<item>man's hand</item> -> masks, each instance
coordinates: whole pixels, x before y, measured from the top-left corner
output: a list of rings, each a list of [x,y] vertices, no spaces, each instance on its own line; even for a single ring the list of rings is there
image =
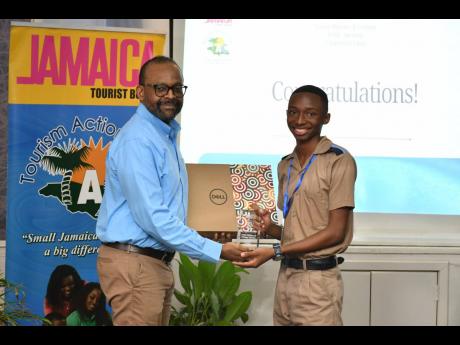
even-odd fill
[[[230,242],[228,242],[223,244],[221,253],[220,257],[223,259],[235,262],[235,261],[239,261],[244,260],[242,256],[242,253],[247,252],[252,250],[252,248],[245,246],[242,245],[238,243]]]
[[[274,256],[274,249],[270,247],[260,247],[254,250],[246,252],[242,252],[241,255],[243,261],[234,261],[233,263],[241,267],[250,268],[254,268],[258,267],[263,264]]]
[[[271,224],[270,212],[266,209],[260,209],[257,204],[253,203],[251,207],[254,211],[256,216],[253,220],[253,228],[255,231],[259,231],[262,233],[267,233],[268,229]]]
[[[271,211],[267,209],[260,209],[257,204],[253,203],[252,202],[251,207],[254,210],[255,216],[253,220],[253,229],[259,233],[266,234],[270,236],[279,240],[281,239],[282,227],[276,224],[271,222],[271,216],[270,218]]]

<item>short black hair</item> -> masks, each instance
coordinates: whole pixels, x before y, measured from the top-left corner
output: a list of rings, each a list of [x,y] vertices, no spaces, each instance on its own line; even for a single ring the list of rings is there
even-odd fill
[[[328,97],[326,93],[320,88],[316,86],[312,85],[305,85],[300,87],[299,86],[296,90],[295,89],[291,95],[291,96],[298,93],[307,93],[305,92],[312,93],[318,95],[321,99],[321,100],[323,107],[324,113],[327,114],[328,112]]]
[[[177,66],[180,72],[182,78],[182,72],[178,64],[171,58],[166,56],[158,55],[145,62],[142,66],[139,73],[139,85],[144,85],[145,75],[145,71],[148,65],[153,64],[158,64],[171,63]]]

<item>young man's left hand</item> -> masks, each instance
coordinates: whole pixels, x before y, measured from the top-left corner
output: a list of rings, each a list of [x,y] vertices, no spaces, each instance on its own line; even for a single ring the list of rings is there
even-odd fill
[[[260,266],[270,259],[274,257],[274,249],[271,247],[259,247],[254,250],[240,253],[244,261],[232,262],[236,265],[247,268],[255,268]]]

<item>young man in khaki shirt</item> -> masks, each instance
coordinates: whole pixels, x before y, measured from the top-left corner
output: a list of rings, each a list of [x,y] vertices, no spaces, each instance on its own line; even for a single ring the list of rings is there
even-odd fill
[[[353,227],[354,189],[357,171],[354,158],[344,149],[334,144],[327,138],[321,135],[322,126],[330,121],[327,93],[315,86],[307,85],[296,89],[290,97],[287,113],[287,124],[297,143],[293,152],[282,159],[278,166],[279,189],[278,206],[284,213],[284,227],[271,223],[268,210],[260,209],[254,205],[257,216],[254,222],[254,228],[275,238],[280,239],[282,243],[267,247],[260,247],[253,251],[240,254],[248,261],[235,263],[242,267],[258,267],[272,258],[281,262],[276,288],[273,315],[275,325],[343,325],[341,316],[343,295],[343,284],[339,267],[339,258],[335,255],[346,250],[352,239]]]

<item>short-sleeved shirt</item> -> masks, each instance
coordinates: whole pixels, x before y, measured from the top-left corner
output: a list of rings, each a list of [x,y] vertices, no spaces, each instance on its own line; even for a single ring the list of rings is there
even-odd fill
[[[317,156],[307,171],[299,188],[293,197],[289,212],[284,222],[284,229],[282,235],[282,245],[303,240],[326,228],[329,222],[329,211],[344,207],[354,208],[354,192],[357,169],[354,158],[344,149],[332,143],[327,137],[322,136],[314,152]],[[288,168],[292,159],[292,165],[288,190],[288,196],[291,197],[303,169],[308,163],[309,157],[302,167],[297,156],[294,152],[282,159],[278,165],[279,190],[278,197],[278,208],[283,210],[285,188],[286,188]],[[299,255],[302,259],[320,258],[336,254],[345,251],[351,242],[353,235],[353,214],[351,211],[346,228],[346,234],[343,242],[328,248]]]

